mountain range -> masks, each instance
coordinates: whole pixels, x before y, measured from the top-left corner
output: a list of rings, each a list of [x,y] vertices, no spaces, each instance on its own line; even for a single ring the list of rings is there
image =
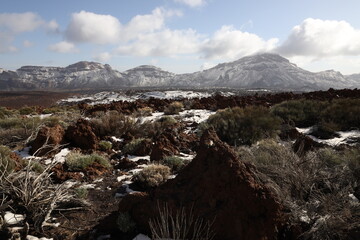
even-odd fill
[[[64,67],[24,66],[14,71],[5,70],[0,68],[0,90],[55,90],[78,89],[116,89],[136,87],[148,87],[167,88],[171,87],[188,88],[207,88],[211,87],[255,89],[292,90],[308,91],[332,88],[338,89],[343,88],[353,88],[360,87],[360,74],[355,74],[346,76],[338,72],[331,70],[316,73],[308,71],[298,67],[287,59],[277,54],[265,53],[244,57],[236,61],[221,64],[209,69],[192,73],[184,74],[175,74],[150,65],[144,65],[122,72],[112,69],[110,65],[93,62],[83,61]]]

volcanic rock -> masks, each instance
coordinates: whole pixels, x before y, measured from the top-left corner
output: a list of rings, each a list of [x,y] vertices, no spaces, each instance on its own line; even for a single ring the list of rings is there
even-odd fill
[[[162,160],[165,156],[170,156],[174,155],[179,154],[179,151],[178,150],[168,138],[165,134],[161,134],[158,139],[155,143],[150,156],[151,161],[158,161]]]
[[[37,134],[37,135],[34,141],[30,144],[31,148],[30,150],[30,154],[32,154],[36,153],[37,156],[42,156],[50,152],[58,145],[63,141],[64,134],[65,132],[62,126],[58,125],[57,125],[53,127],[42,127]],[[40,150],[38,149],[43,148]]]
[[[85,150],[92,150],[97,148],[98,144],[98,139],[96,135],[94,133],[90,124],[90,122],[84,119],[79,119],[75,125],[71,126],[68,127],[65,133],[65,136],[66,140],[70,142],[74,147],[78,147]]]
[[[231,148],[220,140],[213,131],[207,131],[202,136],[199,149],[196,158],[179,173],[175,179],[171,179],[150,193],[139,193],[128,195],[120,202],[119,211],[129,213],[141,231],[149,232],[148,220],[157,217],[157,205],[166,202],[171,210],[183,208],[188,209],[193,208],[195,216],[214,223],[211,228],[216,232],[215,240],[268,239],[276,239],[277,229],[283,222],[282,207],[278,200],[268,187],[259,181],[254,166],[248,163],[242,162]]]

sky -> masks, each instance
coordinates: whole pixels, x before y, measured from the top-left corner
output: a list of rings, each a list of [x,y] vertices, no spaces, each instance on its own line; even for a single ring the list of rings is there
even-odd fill
[[[58,66],[64,67],[79,61],[93,61],[110,64],[113,68],[122,71],[141,65],[154,65],[173,73],[188,73],[210,68],[220,63],[233,61],[245,56],[266,52],[270,52],[280,54],[304,69],[316,72],[332,69],[345,74],[360,73],[360,0],[354,0],[229,0],[64,0],[60,1],[50,0],[0,0],[0,68],[14,70],[25,65]]]

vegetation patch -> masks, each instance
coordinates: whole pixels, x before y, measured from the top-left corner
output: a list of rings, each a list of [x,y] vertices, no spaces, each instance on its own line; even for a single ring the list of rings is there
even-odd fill
[[[96,162],[104,167],[108,168],[111,166],[108,160],[104,157],[100,155],[96,154],[94,154],[86,155],[76,151],[69,153],[66,157],[66,158],[65,162],[67,166],[69,171],[83,171],[94,163]]]
[[[150,165],[134,175],[133,179],[134,183],[136,183],[145,189],[153,188],[158,186],[165,182],[168,178],[171,172],[169,167],[167,166],[162,165],[158,164],[159,165]]]

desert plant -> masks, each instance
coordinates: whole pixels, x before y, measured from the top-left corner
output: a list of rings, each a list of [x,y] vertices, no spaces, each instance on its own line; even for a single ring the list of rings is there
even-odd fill
[[[182,169],[185,165],[185,163],[183,159],[179,157],[175,156],[167,156],[163,158],[161,162],[162,164],[169,167],[172,171],[177,172]]]
[[[0,176],[2,175],[6,175],[10,173],[15,169],[16,165],[16,163],[10,158],[11,150],[5,146],[1,146],[0,144]]]
[[[137,109],[135,113],[134,112],[135,117],[140,117],[151,116],[153,111],[154,110],[150,107],[145,107]]]
[[[77,187],[79,188],[76,188],[72,191],[74,191],[74,195],[76,198],[83,199],[87,198],[88,194],[88,190],[87,189],[82,187]]]
[[[169,115],[179,114],[179,112],[183,109],[184,105],[180,102],[176,101],[169,104],[169,105],[164,108],[164,114]]]
[[[216,132],[220,139],[232,145],[241,145],[243,144],[250,145],[261,139],[275,136],[280,128],[280,120],[271,114],[267,108],[255,106],[255,107],[240,108],[238,107],[222,110],[211,116],[209,118],[200,128],[205,126],[213,128]]]
[[[0,107],[0,119],[2,119],[10,117],[14,115],[14,112],[13,111],[8,109],[5,107]]]
[[[12,207],[26,212],[26,220],[30,223],[32,223],[37,231],[41,231],[43,224],[49,219],[52,212],[61,202],[68,202],[72,197],[65,185],[54,185],[51,180],[51,169],[55,166],[53,165],[49,166],[40,174],[33,171],[31,162],[20,171],[12,172],[6,176],[2,176],[0,183],[0,188],[2,193],[10,198],[13,202]]]
[[[301,99],[299,100],[292,100],[283,102],[272,107],[271,111],[274,115],[278,116],[288,123],[293,123],[299,127],[308,127],[313,125],[320,121],[320,113],[328,106],[328,102],[319,101],[311,100]]]
[[[31,114],[36,113],[35,109],[32,107],[28,107],[26,106],[21,108],[17,111],[22,115],[27,115]]]
[[[165,182],[168,178],[170,174],[170,168],[166,166],[158,164],[159,165],[150,165],[145,168],[141,171],[137,173],[133,176],[133,181],[145,189],[152,188],[156,187]]]
[[[136,224],[131,217],[129,213],[130,212],[120,212],[118,215],[116,223],[120,231],[125,233],[130,232],[134,230],[136,226]]]
[[[147,140],[143,138],[139,138],[135,139],[128,143],[123,147],[122,152],[125,154],[135,154],[135,153],[143,143],[143,142]]]
[[[159,216],[149,221],[150,228],[152,235],[152,239],[157,240],[166,239],[181,240],[185,239],[194,240],[209,240],[213,239],[215,234],[212,229],[212,223],[204,220],[200,218],[195,218],[192,208],[188,211],[183,207],[174,212],[170,210],[166,203],[161,206],[158,202],[158,208]]]
[[[86,155],[76,151],[69,153],[66,157],[65,163],[68,168],[69,171],[82,171],[96,162],[104,167],[108,168],[111,166],[108,160],[104,157],[100,155],[96,154]]]
[[[99,145],[100,150],[105,151],[107,151],[111,149],[112,147],[112,143],[108,141],[101,141],[100,140]]]

